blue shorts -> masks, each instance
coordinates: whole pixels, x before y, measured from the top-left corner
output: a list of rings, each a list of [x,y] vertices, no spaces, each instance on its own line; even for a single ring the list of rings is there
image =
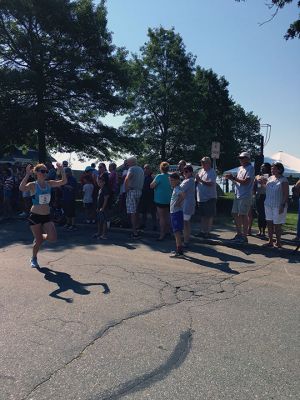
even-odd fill
[[[183,211],[178,211],[174,213],[172,213],[170,214],[171,222],[172,229],[174,233],[177,232],[182,232],[183,230],[184,222],[183,215]]]

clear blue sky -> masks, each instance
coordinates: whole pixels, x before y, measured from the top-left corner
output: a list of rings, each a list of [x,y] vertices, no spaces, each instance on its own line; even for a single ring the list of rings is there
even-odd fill
[[[147,40],[147,29],[162,26],[167,29],[173,27],[182,37],[188,51],[197,56],[197,63],[203,67],[212,69],[220,75],[224,75],[230,84],[229,88],[231,96],[248,111],[252,111],[261,118],[261,122],[271,124],[272,130],[271,139],[265,150],[265,154],[270,155],[281,150],[300,157],[300,39],[286,41],[283,36],[290,23],[296,19],[299,12],[295,4],[288,5],[270,22],[260,27],[258,23],[267,20],[272,12],[265,6],[266,0],[248,0],[239,3],[232,0],[107,0],[108,18],[108,25],[113,34],[113,42],[118,46],[124,46],[131,52],[137,53],[139,49]]]

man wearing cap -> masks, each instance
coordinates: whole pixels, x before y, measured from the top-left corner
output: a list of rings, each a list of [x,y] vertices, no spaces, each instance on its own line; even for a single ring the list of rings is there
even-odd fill
[[[211,166],[211,161],[209,157],[202,157],[201,162],[202,168],[196,176],[196,180],[197,186],[196,185],[197,199],[201,221],[201,231],[196,236],[208,238],[213,224],[213,219],[216,214],[216,202],[217,198],[216,181],[216,174],[215,170]]]
[[[241,165],[238,169],[237,175],[236,177],[231,174],[226,174],[225,178],[230,180],[235,183],[235,196],[232,209],[232,213],[234,217],[235,221],[236,229],[237,233],[233,240],[239,243],[247,243],[248,241],[247,236],[249,223],[249,219],[248,214],[250,210],[252,203],[252,197],[253,185],[255,176],[255,172],[254,168],[251,164],[250,159],[250,154],[247,152],[242,152],[238,157]]]
[[[184,174],[184,169],[187,164],[188,163],[184,160],[180,160],[178,164],[178,172],[180,176],[180,180],[183,181],[185,179]]]

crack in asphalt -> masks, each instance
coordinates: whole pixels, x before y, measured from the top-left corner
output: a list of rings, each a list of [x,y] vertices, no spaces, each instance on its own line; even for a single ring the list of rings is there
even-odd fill
[[[116,400],[128,393],[134,393],[152,385],[156,382],[165,378],[174,368],[178,368],[183,363],[191,349],[192,337],[192,319],[190,309],[196,307],[201,307],[214,302],[227,300],[242,294],[236,287],[250,280],[260,278],[256,276],[252,278],[250,277],[240,282],[234,282],[235,277],[241,277],[241,275],[251,271],[246,270],[237,275],[233,275],[220,277],[220,273],[213,275],[209,275],[209,282],[205,282],[207,287],[203,289],[203,281],[198,280],[193,284],[200,285],[195,289],[187,289],[187,283],[183,286],[173,286],[171,281],[163,280],[159,275],[152,276],[156,272],[147,273],[160,282],[163,286],[158,291],[162,300],[165,289],[171,289],[176,300],[167,303],[166,300],[150,308],[131,313],[125,317],[117,320],[112,320],[97,333],[92,341],[87,344],[78,354],[62,366],[51,373],[34,387],[22,400],[27,400],[44,384],[50,381],[56,374],[65,369],[72,363],[77,361],[96,341],[102,338],[112,330],[125,322],[160,310],[164,308],[175,306],[182,303],[193,302],[198,304],[190,305],[188,309],[191,321],[189,329],[181,334],[179,341],[170,356],[165,363],[161,365],[149,372],[119,385],[117,388],[108,390],[102,394],[99,394],[91,400]],[[129,271],[125,268],[120,266],[113,266],[123,270],[132,278],[143,284],[136,276],[136,273],[143,274],[143,272],[137,271],[138,272]],[[229,293],[221,286],[226,282],[230,282],[233,288]],[[179,293],[187,293],[191,295],[188,298],[180,299]],[[220,290],[211,290],[212,287],[219,284]],[[51,260],[48,264],[61,260],[64,256],[52,261]],[[254,270],[262,269],[268,267],[270,263]],[[206,299],[206,302],[199,304],[198,300]],[[211,297],[216,294],[222,297],[213,298]],[[176,275],[185,276],[183,272]],[[202,288],[204,293],[198,294]],[[191,274],[199,276],[203,274]],[[213,280],[215,275],[217,282]]]

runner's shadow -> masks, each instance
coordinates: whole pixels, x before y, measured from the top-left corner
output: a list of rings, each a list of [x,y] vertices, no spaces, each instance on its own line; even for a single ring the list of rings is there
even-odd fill
[[[102,294],[110,294],[110,289],[106,283],[83,283],[75,280],[68,274],[63,272],[59,272],[45,267],[40,268],[40,267],[36,269],[45,275],[43,276],[47,281],[55,283],[58,285],[58,289],[55,290],[48,295],[52,297],[70,303],[74,302],[72,298],[65,298],[60,296],[60,294],[69,290],[72,290],[74,293],[82,295],[87,295],[91,292],[85,287],[90,286],[102,286],[104,290],[103,290]]]
[[[191,256],[185,254],[184,259],[195,264],[210,268],[216,269],[222,272],[230,274],[237,275],[241,273],[231,268],[230,267],[228,262],[214,263],[204,260],[201,259],[201,260]]]

